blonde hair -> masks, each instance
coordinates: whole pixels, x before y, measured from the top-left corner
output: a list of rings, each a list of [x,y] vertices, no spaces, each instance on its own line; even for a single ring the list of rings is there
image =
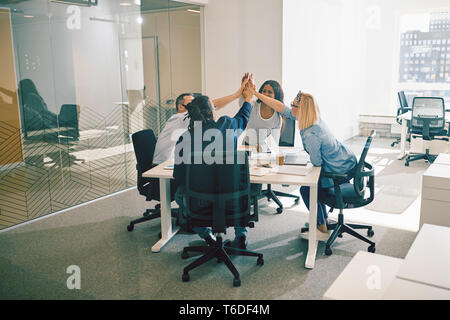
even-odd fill
[[[298,122],[298,126],[300,130],[305,129],[317,123],[319,119],[320,114],[318,106],[315,101],[315,100],[311,94],[301,92],[300,106],[298,109],[297,118]]]

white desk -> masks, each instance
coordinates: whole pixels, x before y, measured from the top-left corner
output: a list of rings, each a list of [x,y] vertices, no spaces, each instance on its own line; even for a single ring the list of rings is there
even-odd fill
[[[450,227],[450,164],[443,164],[433,163],[424,173],[422,177],[421,207],[420,216],[420,227],[425,223]]]
[[[450,300],[450,290],[440,288],[419,283],[398,278],[395,278],[387,289],[385,293],[382,298],[384,300]]]
[[[361,251],[359,251],[349,263],[338,277],[329,288],[324,295],[324,299],[347,300],[377,300],[382,299],[387,289],[391,284],[395,277],[403,261],[402,259]]]
[[[450,300],[450,228],[425,224],[419,232],[404,260],[396,258],[359,251],[335,281],[325,293],[324,298],[333,299],[384,299],[388,300],[409,299],[430,299],[434,300],[443,299]]]
[[[411,120],[412,114],[411,110],[397,117],[401,120],[401,131],[400,150],[400,154],[397,159],[402,159],[407,155],[406,148],[407,125],[407,120]],[[450,112],[445,112],[446,123],[450,123]]]
[[[433,163],[434,164],[439,164],[450,165],[450,154],[446,153],[440,153]]]
[[[418,234],[405,259],[397,275],[398,278],[444,289],[450,290],[450,228],[428,224],[424,224]]]
[[[143,177],[160,178],[160,184],[161,220],[161,238],[152,248],[152,252],[159,252],[164,245],[178,232],[179,228],[172,229],[170,202],[170,180],[173,179],[173,170],[164,169],[171,161],[169,160],[143,173]],[[318,183],[321,167],[314,167],[308,175],[302,176],[279,174],[275,172],[267,174],[263,176],[250,176],[250,182],[260,184],[281,184],[310,186],[310,204],[309,225],[312,226],[316,225],[317,217],[317,205]],[[305,264],[305,267],[311,269],[314,267],[318,243],[315,232],[311,232],[308,241],[308,251]]]

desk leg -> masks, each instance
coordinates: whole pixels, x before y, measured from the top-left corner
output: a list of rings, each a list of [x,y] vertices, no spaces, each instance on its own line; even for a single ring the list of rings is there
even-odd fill
[[[317,250],[318,242],[316,239],[316,234],[315,230],[317,225],[317,208],[318,190],[318,186],[310,186],[310,201],[309,224],[309,231],[308,246],[308,250],[305,265],[306,268],[310,269],[314,268]]]
[[[171,201],[170,186],[170,180],[160,178],[160,193],[161,215],[161,233],[162,237],[152,248],[152,252],[159,252],[164,245],[179,231],[179,227],[173,230],[172,229],[171,209],[170,205]]]
[[[402,117],[401,124],[401,131],[400,150],[400,154],[397,159],[399,160],[403,159],[406,155],[406,150],[405,152],[406,146],[407,127],[407,119],[403,118]]]

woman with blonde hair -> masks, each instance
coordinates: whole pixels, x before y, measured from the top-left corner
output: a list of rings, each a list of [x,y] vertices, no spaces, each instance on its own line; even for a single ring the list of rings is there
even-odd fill
[[[348,173],[350,178],[357,163],[356,155],[346,146],[336,139],[320,116],[319,108],[313,96],[311,94],[299,92],[289,108],[278,101],[255,92],[253,93],[267,105],[285,117],[297,120],[300,133],[305,151],[309,154],[311,162],[314,166],[321,166],[325,172],[338,173]],[[327,228],[327,212],[325,204],[318,201],[317,226],[317,235],[318,240],[326,241],[329,236]],[[319,181],[319,199],[321,194],[329,192],[329,189],[333,187],[333,183],[331,179],[321,177]],[[309,200],[310,188],[302,186],[300,191],[303,201],[309,210]]]

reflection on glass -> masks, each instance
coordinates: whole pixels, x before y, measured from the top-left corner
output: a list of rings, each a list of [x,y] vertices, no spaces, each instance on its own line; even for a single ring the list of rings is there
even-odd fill
[[[0,177],[0,211],[0,229],[119,191],[136,185],[135,159],[130,137],[132,133],[151,127],[157,136],[168,118],[174,113],[174,98],[183,92],[201,92],[200,16],[198,7],[177,2],[144,0],[140,1],[125,1],[131,5],[122,5],[120,0],[99,0],[89,6],[43,0],[30,0],[10,3],[11,30],[15,60],[15,70],[20,122],[20,127],[7,131],[21,133],[23,163],[3,166]],[[3,88],[0,102],[5,101],[7,89]]]

